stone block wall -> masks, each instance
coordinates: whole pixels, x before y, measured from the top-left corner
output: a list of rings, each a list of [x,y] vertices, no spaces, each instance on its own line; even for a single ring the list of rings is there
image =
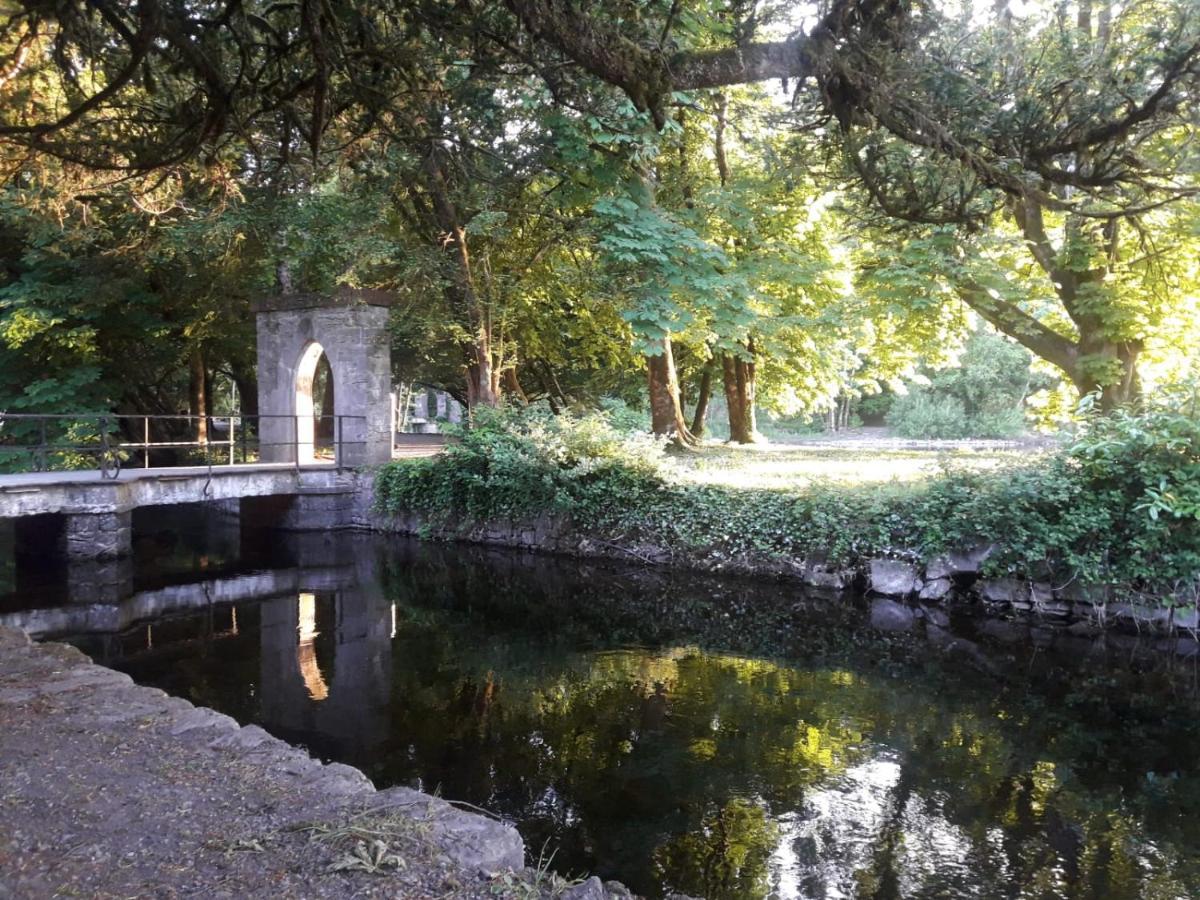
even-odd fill
[[[257,344],[261,455],[264,462],[295,462],[299,434],[297,428],[297,387],[302,357],[314,342],[323,349],[334,378],[334,415],[352,417],[341,420],[342,463],[346,465],[374,464],[390,460],[392,447],[390,343],[387,331],[388,310],[384,307],[361,304],[322,308],[306,307],[263,310],[257,313]]]
[[[84,513],[67,515],[64,522],[60,548],[67,558],[80,559],[113,559],[130,554],[132,545],[132,524],[130,511],[122,512]]]

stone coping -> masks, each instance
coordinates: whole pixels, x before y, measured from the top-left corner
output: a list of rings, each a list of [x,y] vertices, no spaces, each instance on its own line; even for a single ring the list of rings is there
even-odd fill
[[[343,288],[328,293],[316,292],[303,292],[263,297],[252,302],[251,309],[256,313],[282,312],[311,309],[320,309],[368,306],[390,307],[396,303],[396,297],[389,292],[373,289]]]
[[[211,897],[492,897],[497,877],[523,871],[524,842],[512,826],[404,787],[378,791],[361,771],[339,763],[324,764],[254,725],[240,726],[232,718],[133,682],[127,675],[92,663],[78,649],[62,644],[35,644],[19,629],[0,627],[0,840],[0,897],[201,895]],[[364,815],[400,817],[412,824],[402,866],[384,875],[334,870],[336,848],[314,839]]]

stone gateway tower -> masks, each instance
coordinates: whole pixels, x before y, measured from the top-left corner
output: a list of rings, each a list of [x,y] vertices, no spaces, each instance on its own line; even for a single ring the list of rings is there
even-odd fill
[[[392,430],[390,340],[387,332],[388,310],[393,297],[381,291],[343,289],[330,294],[305,293],[276,296],[258,301],[253,307],[256,314],[260,453],[263,462],[313,463],[322,452],[334,454],[340,465],[380,464],[391,459],[393,437]],[[322,356],[326,359],[333,383],[324,387],[333,394],[332,417],[319,418],[322,410],[314,409],[314,389]]]

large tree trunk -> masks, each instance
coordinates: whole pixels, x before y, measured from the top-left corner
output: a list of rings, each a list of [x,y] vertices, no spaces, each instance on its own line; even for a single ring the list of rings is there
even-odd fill
[[[756,442],[760,438],[757,432],[755,406],[756,376],[753,358],[754,348],[753,341],[749,341],[747,350],[750,355],[749,361],[729,353],[723,354],[722,360],[724,391],[727,405],[731,442],[745,444]]]
[[[668,335],[661,341],[659,354],[647,357],[648,388],[650,403],[653,434],[669,437],[680,446],[692,446],[697,442],[687,426],[681,405],[679,387],[670,338]]]
[[[1122,407],[1135,405],[1141,401],[1141,385],[1137,364],[1142,348],[1141,341],[1132,341],[1117,344],[1091,334],[1086,334],[1079,340],[1082,361],[1069,375],[1080,396],[1098,395],[1101,411],[1109,412]]]
[[[197,347],[191,353],[189,360],[189,415],[197,417],[191,421],[194,428],[194,440],[203,443],[208,441],[207,419],[208,409],[206,389],[206,370],[202,351]]]
[[[528,404],[528,397],[521,385],[517,373],[515,364],[507,367],[503,370],[502,381],[505,392],[517,400],[522,404]]]
[[[471,406],[478,404],[493,406],[498,405],[500,394],[500,373],[495,369],[490,348],[490,328],[480,328],[473,345],[472,361],[466,366],[467,395]]]
[[[452,254],[455,265],[454,278],[449,290],[453,293],[452,305],[460,309],[472,335],[469,350],[470,360],[466,367],[467,395],[471,404],[497,405],[499,397],[499,376],[494,363],[491,342],[491,321],[489,311],[481,300],[475,282],[466,233],[450,195],[442,159],[444,151],[435,146],[430,150],[424,165],[425,179],[440,234],[439,238],[446,253]]]
[[[755,383],[754,346],[752,339],[747,342],[748,361],[728,352],[722,355],[723,388],[726,400],[731,442],[744,444],[753,443],[758,439],[754,403]],[[731,177],[724,140],[727,112],[727,96],[720,92],[716,97],[716,122],[714,136],[714,156],[722,189],[726,187]]]
[[[691,426],[691,431],[697,439],[702,438],[706,429],[707,418],[712,389],[712,374],[713,364],[710,360],[703,368],[698,390],[698,395]]]
[[[237,388],[240,411],[244,416],[253,417],[258,415],[258,391],[256,375],[253,369],[245,368],[235,364],[232,369],[232,377]]]
[[[1119,259],[1120,230],[1116,219],[1099,226],[1069,216],[1062,247],[1055,247],[1045,227],[1042,207],[1029,199],[1009,201],[1009,211],[1036,263],[1050,280],[1066,314],[1074,325],[1079,337],[1071,337],[1049,327],[1013,303],[994,295],[981,285],[966,282],[959,291],[965,302],[995,327],[1063,371],[1082,396],[1099,392],[1102,408],[1108,410],[1140,401],[1140,380],[1136,366],[1142,347],[1138,340],[1119,341],[1112,339],[1111,304],[1099,292],[1106,291],[1105,281]],[[1082,272],[1070,262],[1089,246],[1103,249],[1102,263]]]

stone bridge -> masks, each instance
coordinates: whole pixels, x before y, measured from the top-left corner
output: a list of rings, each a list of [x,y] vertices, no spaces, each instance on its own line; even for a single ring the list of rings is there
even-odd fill
[[[430,455],[441,451],[446,440],[438,435],[396,434],[391,394],[390,336],[387,331],[389,295],[380,292],[343,289],[331,295],[292,294],[264,299],[255,305],[258,360],[258,416],[240,418],[244,445],[247,420],[257,420],[257,461],[237,465],[232,416],[227,446],[229,464],[199,467],[151,468],[151,451],[158,447],[200,446],[211,451],[208,441],[155,443],[149,437],[151,415],[123,416],[143,419],[144,441],[121,441],[116,448],[136,461],[139,455],[147,468],[127,468],[111,481],[96,471],[53,471],[0,476],[0,522],[13,519],[17,556],[44,556],[57,547],[69,560],[105,560],[128,556],[132,545],[132,510],[142,507],[207,502],[221,502],[257,523],[295,531],[352,528],[351,513],[369,476],[346,467],[371,467],[399,457]],[[318,439],[321,427],[330,428],[335,462],[324,461]],[[315,406],[318,368],[325,366],[321,401],[325,414]],[[33,449],[48,453],[43,426],[42,442]],[[70,416],[32,416],[25,419],[64,419]]]
[[[47,472],[0,476],[0,519],[15,519],[17,553],[26,548],[43,556],[48,535],[68,559],[112,559],[131,553],[132,511],[139,507],[220,501],[236,512],[288,530],[318,530],[347,527],[362,475],[330,465],[268,464],[125,470],[114,480],[102,479],[98,472]]]

